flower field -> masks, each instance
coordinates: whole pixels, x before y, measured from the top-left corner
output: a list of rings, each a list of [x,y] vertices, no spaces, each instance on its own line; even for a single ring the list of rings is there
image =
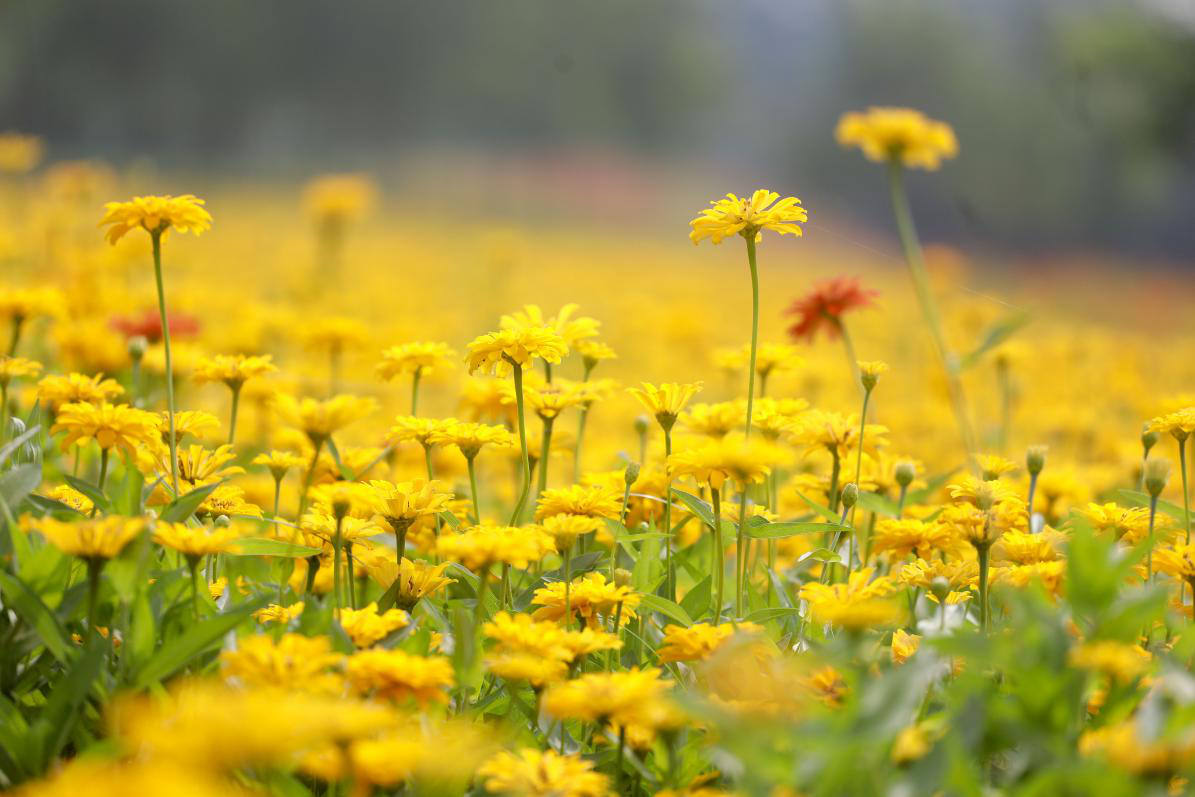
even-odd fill
[[[183,182],[115,171],[99,163],[46,161],[34,136],[0,134],[0,639],[0,784],[22,795],[669,795],[1184,795],[1195,761],[1195,547],[1192,543],[1187,439],[1195,429],[1195,351],[1181,303],[1191,284],[1178,275],[1140,280],[1081,262],[1041,277],[1028,265],[989,289],[965,251],[920,243],[906,184],[928,189],[963,147],[949,125],[904,108],[874,108],[844,115],[833,135],[892,201],[891,241],[859,241],[819,225],[817,197],[750,188],[693,209],[662,233],[559,221],[539,227],[441,211],[384,192],[363,173],[318,176],[301,191],[224,181],[197,195],[146,193]]]

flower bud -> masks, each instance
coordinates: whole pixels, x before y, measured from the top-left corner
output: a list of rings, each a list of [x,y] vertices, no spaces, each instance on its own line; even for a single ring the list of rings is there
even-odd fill
[[[624,481],[627,487],[630,487],[639,478],[641,467],[639,463],[633,462],[629,462],[624,473]]]
[[[1146,455],[1157,442],[1159,438],[1159,433],[1149,428],[1148,422],[1144,427],[1141,437],[1141,442]]]
[[[130,356],[135,362],[139,362],[143,357],[147,350],[149,344],[147,338],[141,335],[137,335],[130,338],[127,343],[127,350]]]
[[[226,528],[230,526],[232,521],[227,515],[222,514],[216,516],[213,521],[213,526],[220,528]]]
[[[621,587],[625,587],[630,585],[632,577],[631,571],[621,568],[616,568],[614,571],[614,584]]]
[[[1170,461],[1163,458],[1155,458],[1150,460],[1145,464],[1144,483],[1147,491],[1151,497],[1156,498],[1163,492],[1169,479],[1170,471]]]
[[[859,496],[859,488],[854,482],[845,484],[841,492],[841,499],[842,505],[848,509],[854,507],[858,500]]]
[[[645,415],[639,415],[634,422],[634,428],[637,434],[641,436],[646,434],[650,425],[650,419]]]
[[[1026,461],[1026,468],[1028,473],[1032,476],[1038,475],[1044,467],[1047,450],[1047,447],[1043,445],[1034,445],[1027,448]]]
[[[947,597],[951,591],[949,581],[943,577],[939,576],[933,578],[929,586],[929,590],[938,600],[940,605],[944,605]]]
[[[907,488],[915,478],[916,470],[914,463],[908,461],[897,463],[894,470],[894,478],[897,484],[903,488]]]

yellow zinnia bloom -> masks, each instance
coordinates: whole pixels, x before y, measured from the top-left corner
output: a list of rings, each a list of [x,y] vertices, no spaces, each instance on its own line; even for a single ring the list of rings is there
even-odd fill
[[[201,359],[197,364],[192,375],[193,379],[198,383],[221,382],[233,389],[239,389],[248,379],[278,371],[277,367],[272,364],[272,355],[250,356],[238,355],[218,355]]]
[[[165,547],[178,551],[192,561],[211,554],[224,552],[235,549],[235,542],[243,535],[234,527],[192,527],[184,523],[175,523],[159,521],[154,525],[154,540]]]
[[[99,226],[109,226],[105,236],[110,244],[114,244],[129,231],[139,227],[154,235],[160,235],[171,228],[184,233],[189,232],[198,235],[211,228],[212,217],[204,208],[205,201],[189,194],[178,196],[140,196],[124,202],[109,202],[105,204],[105,214]]]
[[[380,613],[376,602],[372,602],[360,610],[342,609],[339,615],[339,623],[356,646],[366,649],[395,631],[404,628],[410,624],[410,617],[405,610],[394,608]]]
[[[338,690],[339,680],[330,670],[343,662],[343,656],[332,649],[330,638],[323,636],[309,637],[294,633],[286,633],[276,640],[268,634],[256,634],[238,639],[236,649],[223,651],[220,656],[221,671],[225,678],[235,680],[246,686],[278,687],[310,692],[331,694]]]
[[[13,379],[35,377],[39,375],[43,369],[43,365],[39,362],[22,357],[0,356],[0,386],[7,387]]]
[[[520,797],[607,797],[612,793],[607,776],[594,770],[593,763],[576,755],[562,755],[551,750],[543,751],[533,748],[524,748],[517,754],[502,752],[484,762],[478,770],[478,775],[485,779],[486,791]]]
[[[780,194],[764,189],[758,189],[748,198],[741,199],[731,192],[723,199],[711,202],[711,206],[690,222],[692,229],[689,237],[695,244],[708,237],[715,244],[719,244],[726,237],[737,234],[756,240],[761,238],[761,231],[766,229],[782,234],[802,235],[802,230],[798,223],[807,221],[807,212],[801,205],[800,200],[794,197],[780,198]]]
[[[305,398],[299,399],[284,392],[274,396],[274,407],[283,421],[305,432],[313,442],[322,442],[338,430],[370,414],[376,408],[376,402],[372,399],[343,394],[324,400]]]
[[[704,387],[701,381],[693,383],[682,384],[676,383],[663,383],[658,386],[644,381],[638,388],[627,388],[627,392],[634,396],[646,410],[652,414],[663,428],[670,430],[687,404]]]
[[[259,623],[266,624],[273,623],[286,624],[301,616],[305,608],[305,601],[299,601],[289,606],[282,606],[278,604],[271,604],[254,612],[253,616]]]
[[[437,367],[450,367],[458,354],[445,343],[435,342],[414,342],[390,347],[382,352],[382,360],[376,367],[377,374],[383,379],[391,381],[403,375],[416,375],[423,376],[429,374]]]
[[[895,624],[903,614],[900,607],[885,598],[896,588],[889,577],[880,577],[873,580],[874,569],[867,568],[851,574],[847,583],[832,584],[808,583],[802,586],[799,594],[801,599],[809,602],[811,614],[817,621],[859,630]]]
[[[37,387],[37,398],[52,413],[56,413],[59,407],[68,403],[82,403],[99,404],[110,402],[124,394],[124,389],[116,380],[104,378],[101,373],[90,377],[79,373],[71,373],[66,375],[48,375],[39,381]]]
[[[868,159],[879,162],[894,162],[910,168],[938,169],[943,158],[952,158],[958,153],[958,144],[953,129],[946,123],[930,119],[919,111],[905,108],[873,107],[864,112],[853,112],[845,114],[838,123],[835,134],[838,143],[844,147],[859,147]]]
[[[454,684],[454,672],[450,660],[443,657],[425,657],[413,655],[399,650],[371,649],[356,653],[348,659],[345,672],[346,680],[352,690],[361,695],[372,694],[378,698],[400,701],[412,698],[422,707],[430,702],[447,702],[447,692]]]
[[[160,418],[156,414],[124,405],[114,405],[104,402],[98,405],[83,403],[68,403],[60,407],[51,433],[65,432],[66,436],[61,445],[64,451],[74,445],[81,445],[94,440],[101,449],[109,450],[114,448],[131,458],[136,458],[140,446],[155,447],[160,441]]]
[[[453,421],[443,423],[429,435],[428,439],[431,444],[456,446],[467,460],[474,458],[484,446],[489,445],[498,448],[512,448],[515,444],[515,437],[506,427],[470,422]]]
[[[28,521],[27,525],[36,530],[62,552],[88,560],[106,560],[116,556],[145,529],[144,519],[116,516],[109,516],[104,518],[67,522],[59,521],[49,517]]]
[[[507,564],[520,568],[526,568],[530,563],[539,561],[545,555],[555,550],[552,538],[537,526],[510,527],[506,526],[478,525],[472,527],[461,533],[441,536],[437,543],[437,552],[441,557],[462,563],[471,570],[479,573],[497,563]]]
[[[536,357],[552,364],[559,363],[568,352],[567,343],[554,327],[542,325],[524,327],[505,329],[479,336],[469,343],[468,370],[470,374],[479,370],[500,375],[507,373],[512,364],[525,367]]]
[[[662,700],[672,683],[662,680],[662,671],[654,668],[643,670],[635,669],[610,673],[587,673],[573,680],[554,685],[546,693],[543,700],[544,709],[552,716],[562,719],[579,719],[584,721],[622,726],[640,723],[652,713],[655,704]]]
[[[288,470],[305,467],[308,463],[304,458],[288,451],[275,450],[256,455],[250,464],[265,466],[276,480],[282,479]]]
[[[367,573],[386,591],[397,581],[401,583],[395,595],[395,603],[399,608],[410,611],[420,599],[438,592],[450,584],[456,582],[453,578],[443,575],[450,563],[446,562],[437,565],[433,565],[423,561],[413,561],[404,557],[399,564],[392,559],[383,558],[367,559],[365,563]]]
[[[713,625],[702,621],[687,628],[675,625],[666,626],[662,645],[657,651],[660,663],[703,660],[708,658],[729,639],[737,633],[750,634],[763,633],[763,628],[754,623],[746,622]]]
[[[575,304],[565,304],[555,317],[546,318],[539,306],[531,304],[524,306],[523,310],[502,316],[500,320],[501,329],[520,330],[541,327],[551,328],[559,334],[569,349],[582,340],[598,335],[600,328],[600,322],[592,318],[580,316],[574,318],[573,314],[580,308]]]
[[[547,489],[539,496],[535,518],[539,519],[563,514],[615,519],[621,514],[623,489],[612,485],[595,484],[593,485],[574,485],[567,487]]]

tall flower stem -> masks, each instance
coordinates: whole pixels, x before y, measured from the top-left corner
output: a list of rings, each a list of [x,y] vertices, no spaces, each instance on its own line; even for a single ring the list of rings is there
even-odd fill
[[[666,592],[669,600],[675,600],[675,575],[673,567],[673,543],[671,517],[672,502],[673,498],[671,477],[666,474],[667,479],[665,501],[663,512],[663,525],[666,565]],[[665,463],[672,452],[671,428],[667,426],[664,430],[665,450]]]
[[[736,618],[742,618],[743,614],[744,587],[746,579],[747,565],[746,540],[746,526],[748,495],[748,485],[744,484],[740,486],[740,505],[739,520],[736,538],[736,580],[735,613]]]
[[[865,387],[861,413],[857,454],[856,459],[856,470],[854,481],[856,485],[860,485],[861,475],[861,468],[867,415],[871,391]],[[857,539],[857,533],[854,521],[858,502],[851,507],[850,521],[853,537]],[[853,554],[847,561],[847,569],[848,579],[853,567]],[[849,550],[854,551],[854,544]]]
[[[304,478],[301,494],[298,516],[300,523],[307,506],[309,490],[312,482],[318,459],[324,440],[320,438],[312,441],[314,445],[312,458]]]
[[[1188,477],[1186,459],[1186,443],[1189,436],[1185,435],[1178,441],[1179,455],[1179,465],[1181,476],[1183,492],[1184,518],[1185,532],[1186,536],[1185,540],[1186,544],[1190,544],[1191,534],[1191,526],[1188,485]]]
[[[417,416],[418,399],[422,368],[416,368],[412,376],[411,408],[410,412],[412,416]]]
[[[979,568],[979,592],[981,629],[985,634],[988,630],[990,619],[989,594],[989,563],[990,545],[984,544],[976,548]]]
[[[752,289],[752,329],[748,367],[747,413],[745,428],[745,437],[749,438],[752,426],[752,418],[755,384],[758,341],[759,313],[759,285],[755,237],[756,231],[749,227],[745,232],[744,237],[746,242]]]
[[[480,525],[481,519],[478,490],[475,469],[475,455],[466,457],[467,468],[470,484],[471,495],[474,514],[474,522]]]
[[[6,442],[9,422],[8,382],[0,383],[0,446]]]
[[[1147,555],[1146,559],[1147,565],[1147,583],[1153,582],[1152,557],[1152,553],[1154,546],[1154,539],[1155,523],[1158,500],[1158,495],[1151,495],[1149,509],[1149,519],[1147,539]]]
[[[536,501],[547,487],[551,438],[555,418],[543,417],[543,423],[542,442],[537,476]]]
[[[949,347],[944,334],[939,312],[930,287],[921,248],[903,184],[903,169],[901,164],[894,160],[889,165],[889,183],[892,206],[907,265],[928,328],[947,377],[951,402],[965,448],[969,455],[975,452],[975,441],[960,377],[960,361]]]
[[[333,542],[334,559],[333,564],[333,603],[335,616],[339,619],[340,611],[342,605],[341,560],[343,540],[342,534],[343,516],[338,516],[336,520],[336,527]]]
[[[273,508],[272,517],[277,518],[279,512],[282,476],[276,476],[275,478]]]
[[[167,393],[169,447],[172,485],[175,496],[179,496],[177,445],[175,429],[175,410],[174,377],[169,325],[167,314],[161,262],[161,230],[151,232],[152,249],[165,359],[165,377]]]
[[[713,541],[713,549],[711,555],[711,563],[715,584],[714,625],[719,625],[724,592],[724,551],[722,539],[721,502],[720,490],[711,486],[711,496],[714,518]]]
[[[531,471],[527,444],[524,403],[522,366],[517,363],[512,363],[516,402],[518,426],[522,460],[523,482],[521,493],[513,511],[509,525],[517,525],[526,503],[531,487]]]
[[[573,483],[580,483],[582,456],[582,447],[590,406],[587,404],[580,407],[578,427],[576,435],[576,444],[574,450],[574,462]]]
[[[22,315],[14,315],[12,319],[10,343],[8,349],[8,357],[14,357],[20,341],[24,318]]]
[[[88,641],[92,640],[97,632],[98,610],[98,602],[103,564],[103,559],[87,559],[88,575]]]
[[[564,623],[566,630],[571,624],[571,559],[572,545],[571,541],[564,548],[563,555],[563,573],[565,605]]]
[[[228,445],[230,445],[234,442],[238,415],[238,411],[241,388],[240,384],[230,385],[231,393],[231,402]]]
[[[842,318],[838,316],[830,316],[830,321],[837,330],[843,343],[844,350],[854,382],[862,388],[861,376],[856,352],[850,332]]]
[[[837,511],[839,496],[838,484],[841,470],[841,458],[836,445],[829,445],[829,449],[832,459],[832,463],[828,497],[830,511]]]

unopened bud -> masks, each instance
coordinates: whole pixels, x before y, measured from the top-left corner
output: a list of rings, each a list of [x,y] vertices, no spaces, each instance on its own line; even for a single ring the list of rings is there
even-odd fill
[[[1159,433],[1149,428],[1148,422],[1144,427],[1141,437],[1141,441],[1144,453],[1148,454],[1151,449],[1157,442],[1159,438]]]
[[[625,587],[630,585],[632,577],[632,572],[622,568],[616,568],[614,571],[614,582],[616,586]]]
[[[929,586],[930,591],[938,600],[940,604],[944,605],[947,597],[951,591],[949,581],[943,577],[940,576],[933,578]]]
[[[1026,468],[1028,473],[1035,476],[1043,470],[1047,451],[1047,447],[1043,445],[1034,445],[1027,448],[1026,461]]]
[[[841,501],[843,506],[847,508],[852,508],[857,503],[859,496],[859,488],[854,482],[845,484],[841,492]]]
[[[1147,491],[1151,497],[1156,498],[1162,493],[1166,486],[1169,478],[1171,464],[1168,459],[1160,458],[1149,459],[1145,466],[1144,483]]]
[[[639,415],[634,422],[634,428],[637,434],[641,436],[646,434],[650,426],[650,419],[645,415]]]
[[[141,335],[137,335],[130,338],[127,343],[127,350],[131,358],[135,361],[140,361],[146,352],[149,344],[147,338]]]
[[[897,484],[903,488],[907,488],[912,482],[916,475],[916,466],[911,462],[901,462],[896,464],[894,471],[894,478]]]
[[[639,463],[633,462],[629,462],[624,473],[624,479],[625,483],[628,487],[635,483],[639,478],[641,467]]]
[[[221,514],[216,516],[213,521],[213,525],[217,527],[224,528],[231,526],[232,520],[226,515]]]

